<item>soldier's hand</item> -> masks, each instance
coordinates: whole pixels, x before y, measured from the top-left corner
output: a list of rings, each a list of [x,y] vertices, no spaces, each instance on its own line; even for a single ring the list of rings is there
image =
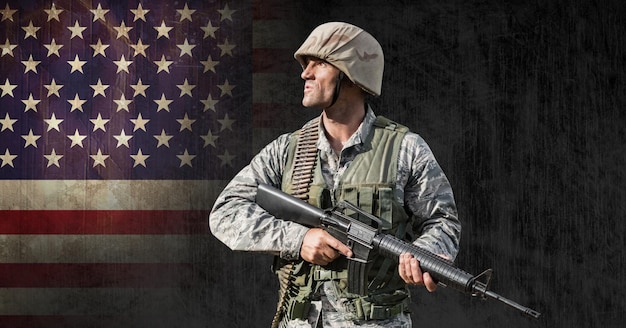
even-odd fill
[[[352,252],[349,247],[344,244],[332,236],[324,230],[319,228],[312,228],[306,233],[301,247],[300,254],[305,261],[323,266],[328,264],[337,258],[342,254],[348,257],[352,257]]]
[[[400,255],[399,260],[399,264],[398,269],[400,277],[408,284],[415,285],[424,285],[429,292],[433,292],[437,289],[437,284],[432,278],[428,272],[423,273],[419,265],[419,261],[410,254],[406,253]]]

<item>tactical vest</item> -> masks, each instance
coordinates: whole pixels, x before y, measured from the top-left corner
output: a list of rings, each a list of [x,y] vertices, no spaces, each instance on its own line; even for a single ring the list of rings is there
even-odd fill
[[[409,128],[378,115],[371,131],[364,141],[364,151],[356,156],[342,176],[336,189],[330,191],[322,175],[319,154],[317,155],[313,179],[309,191],[309,203],[320,208],[329,208],[341,200],[346,200],[381,219],[384,233],[392,234],[399,238],[403,238],[410,217],[401,204],[395,201],[398,156],[402,140]],[[287,316],[291,318],[307,318],[311,294],[316,292],[323,281],[335,280],[342,291],[342,296],[354,300],[355,310],[359,319],[383,319],[407,310],[408,294],[399,291],[406,291],[406,286],[397,273],[397,264],[391,260],[380,257],[376,258],[368,276],[369,291],[368,295],[348,294],[345,290],[347,275],[345,267],[346,259],[342,257],[325,267],[314,265],[298,264],[297,280],[300,284],[298,295],[291,300]],[[294,149],[300,131],[296,131],[291,135],[288,158],[281,190],[291,194]],[[344,213],[369,224],[367,218],[356,217],[357,213]],[[381,313],[375,315],[376,309]]]

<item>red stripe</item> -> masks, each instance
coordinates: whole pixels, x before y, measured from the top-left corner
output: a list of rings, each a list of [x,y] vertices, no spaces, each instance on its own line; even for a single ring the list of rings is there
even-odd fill
[[[208,223],[207,218],[209,211],[176,211],[172,210],[156,211],[129,211],[125,210],[113,211],[90,210],[68,211],[70,210],[48,211],[38,210],[20,211],[0,210],[0,234],[203,234],[208,232]]]
[[[194,269],[192,264],[167,264],[135,263],[131,264],[123,263],[107,263],[69,264],[49,263],[39,264],[25,263],[1,263],[0,268],[0,288],[158,288],[194,286],[198,279],[194,279]]]
[[[297,61],[293,58],[294,49],[268,48],[253,48],[252,65],[253,73],[283,73],[295,76],[299,76],[301,72],[301,68]],[[285,68],[290,68],[289,70],[285,70]]]
[[[291,17],[293,10],[290,6],[290,2],[287,2],[279,0],[253,0],[252,3],[253,20],[266,20],[287,19]]]

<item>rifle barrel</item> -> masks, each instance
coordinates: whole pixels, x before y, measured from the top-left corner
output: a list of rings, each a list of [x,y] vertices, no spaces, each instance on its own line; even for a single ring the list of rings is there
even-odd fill
[[[491,298],[502,302],[507,305],[512,307],[534,318],[539,318],[541,314],[541,313],[525,306],[519,304],[496,293],[488,290],[484,292],[485,296],[487,296]]]

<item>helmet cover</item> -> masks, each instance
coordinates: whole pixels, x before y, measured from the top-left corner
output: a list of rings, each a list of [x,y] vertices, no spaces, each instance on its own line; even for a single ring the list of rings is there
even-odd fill
[[[384,56],[381,46],[375,38],[359,27],[343,22],[329,22],[321,25],[314,29],[294,55],[295,59],[304,67],[306,67],[306,57],[314,57],[327,61],[344,73],[351,81],[369,93],[379,97],[381,92],[384,63]]]

